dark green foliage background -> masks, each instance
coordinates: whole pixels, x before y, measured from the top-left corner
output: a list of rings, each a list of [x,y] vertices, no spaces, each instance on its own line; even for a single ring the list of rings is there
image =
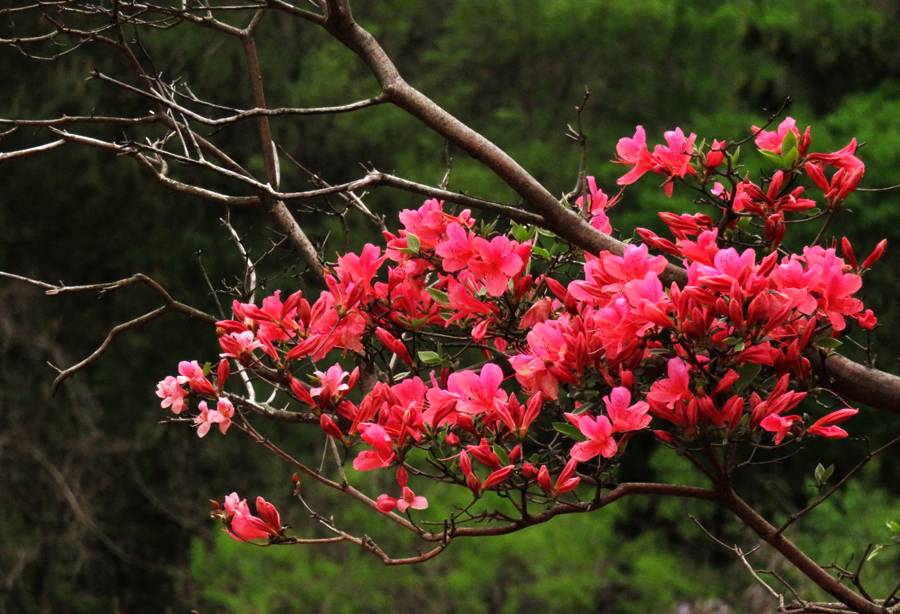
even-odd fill
[[[263,550],[232,542],[203,516],[206,502],[234,489],[249,497],[260,492],[283,506],[286,520],[306,531],[311,524],[289,500],[288,470],[236,436],[197,439],[190,429],[163,425],[153,385],[182,358],[210,359],[217,351],[211,331],[173,316],[119,340],[105,358],[49,397],[53,372],[45,363],[68,365],[92,351],[110,325],[155,306],[154,297],[140,288],[98,297],[47,298],[34,289],[3,280],[0,288],[0,489],[5,504],[0,527],[0,612],[321,611],[599,611],[603,612],[708,611],[721,606],[736,612],[771,611],[773,606],[728,553],[714,544],[686,516],[691,513],[728,542],[753,543],[722,513],[677,501],[629,501],[594,515],[566,518],[513,536],[457,543],[434,563],[410,568],[387,568],[349,548]],[[610,191],[618,171],[610,163],[616,139],[644,123],[652,140],[675,123],[706,137],[738,138],[790,96],[790,114],[813,126],[814,149],[832,151],[858,136],[870,187],[900,184],[900,30],[897,4],[886,0],[587,1],[583,0],[358,1],[357,16],[379,38],[412,83],[511,153],[557,194],[572,188],[580,152],[562,136],[586,85],[593,92],[584,121],[589,140],[588,168]],[[158,279],[181,299],[215,311],[199,262],[218,286],[236,283],[240,262],[218,221],[222,210],[164,191],[125,160],[74,147],[0,166],[0,269],[45,279],[79,283],[118,279],[140,270]],[[386,106],[344,116],[272,120],[276,138],[290,153],[334,182],[359,177],[362,162],[423,182],[436,183],[444,173],[444,142],[401,112]],[[375,94],[375,83],[358,60],[307,23],[270,15],[259,37],[270,105],[296,106],[341,103]],[[93,65],[110,74],[124,74],[116,58],[90,47],[55,64],[33,63],[2,47],[0,116],[52,117],[62,113],[144,112],[141,103],[84,77]],[[821,561],[845,563],[872,542],[888,541],[887,520],[899,521],[897,452],[870,464],[858,480],[791,533]],[[865,253],[884,235],[893,246],[867,281],[866,299],[882,320],[873,340],[880,367],[897,372],[900,191],[856,195],[837,228]],[[186,78],[200,95],[238,106],[250,106],[237,43],[183,26],[144,40],[164,76]],[[811,472],[819,460],[846,472],[865,451],[861,441],[814,445],[782,465],[762,469],[742,489],[770,516],[783,518],[814,494]],[[630,191],[612,215],[614,226],[653,225],[660,206],[691,208],[683,195],[668,203],[650,178]],[[343,230],[333,218],[306,214],[300,221],[326,248],[326,256],[379,237],[357,217]],[[455,151],[451,187],[498,200],[513,198],[485,169]],[[312,499],[337,511],[339,519],[408,552],[413,546],[362,509],[311,491]],[[633,449],[641,476],[696,482],[689,469],[650,447]],[[897,554],[887,550],[872,562],[865,575],[874,592],[887,593],[900,576]],[[250,123],[221,137],[224,148],[256,170],[262,168]],[[293,255],[272,255],[261,268],[269,289],[298,287]],[[899,420],[864,411],[850,427],[880,443],[900,429]],[[276,235],[264,217],[244,212],[233,217],[259,254]],[[390,212],[418,204],[403,192],[379,191],[367,197],[371,207]],[[315,459],[319,440],[286,428],[278,432],[288,449]],[[40,142],[40,133],[24,129],[4,140],[3,150]],[[286,184],[300,188],[306,179],[286,164]],[[358,476],[372,494],[385,486]],[[762,164],[748,152],[751,170]]]

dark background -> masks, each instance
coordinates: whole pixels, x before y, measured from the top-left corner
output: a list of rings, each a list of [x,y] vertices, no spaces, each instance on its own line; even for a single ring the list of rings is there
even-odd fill
[[[154,385],[182,359],[209,360],[217,351],[212,331],[173,315],[118,340],[104,358],[49,396],[54,372],[46,363],[69,365],[93,350],[111,325],[156,306],[153,295],[140,287],[105,295],[52,298],[29,286],[1,280],[0,290],[0,612],[321,611],[567,611],[638,612],[771,611],[773,606],[733,558],[686,517],[691,512],[723,539],[752,544],[722,513],[677,501],[628,501],[593,515],[567,518],[509,537],[457,543],[436,561],[413,568],[387,568],[351,548],[263,550],[231,542],[205,515],[206,501],[236,489],[247,497],[262,493],[282,505],[287,522],[306,527],[303,514],[289,504],[289,470],[237,437],[198,439],[188,427],[162,426]],[[833,151],[855,136],[863,143],[867,188],[900,184],[900,32],[897,3],[887,0],[586,1],[582,0],[404,1],[356,2],[357,18],[376,35],[412,83],[512,154],[557,194],[572,189],[580,152],[563,136],[587,85],[592,93],[583,121],[589,140],[588,169],[611,192],[618,169],[609,163],[617,139],[644,123],[651,141],[675,124],[709,138],[741,138],[790,96],[789,114],[813,128],[813,150]],[[179,299],[216,311],[200,263],[218,289],[237,282],[241,263],[220,222],[222,209],[165,191],[126,160],[69,145],[54,152],[0,165],[0,269],[42,279],[78,283],[114,280],[141,270],[159,280]],[[346,116],[273,119],[274,136],[290,153],[334,183],[359,177],[362,162],[429,184],[444,176],[444,142],[397,109],[381,106]],[[258,36],[270,106],[307,106],[342,103],[376,94],[376,83],[355,57],[308,23],[270,14]],[[0,117],[49,117],[68,114],[144,112],[141,102],[85,77],[92,67],[124,76],[122,65],[104,49],[86,47],[52,64],[26,60],[9,47],[0,47]],[[871,544],[890,540],[885,521],[898,520],[896,451],[872,462],[857,480],[791,532],[820,562],[845,564]],[[159,73],[187,79],[199,94],[234,106],[251,107],[238,44],[187,25],[145,39]],[[864,453],[864,441],[854,439],[834,444],[820,442],[783,464],[759,469],[758,480],[744,485],[745,493],[774,518],[783,518],[813,494],[812,471],[818,461],[846,472]],[[880,368],[898,372],[900,250],[892,248],[866,281],[865,299],[882,321],[872,340]],[[863,255],[883,236],[900,246],[900,191],[857,194],[834,230],[850,237]],[[613,225],[628,237],[635,223],[654,226],[659,207],[690,209],[689,200],[667,201],[651,180],[645,180],[612,212]],[[379,237],[358,217],[345,228],[321,215],[299,214],[306,231],[326,246],[326,256]],[[501,200],[513,198],[490,174],[456,151],[450,188]],[[280,249],[260,266],[267,289],[300,287],[293,253]],[[259,171],[256,136],[250,123],[215,138],[234,156]],[[279,237],[258,213],[235,212],[234,223],[258,255]],[[900,576],[897,554],[888,549],[868,564],[865,575],[874,592],[887,593]],[[849,429],[881,443],[897,432],[900,423],[881,412],[863,411]],[[697,480],[686,467],[648,448],[639,464],[658,479]],[[390,212],[419,204],[412,195],[380,190],[366,198],[371,207]],[[337,501],[331,507],[372,534],[385,531],[379,518]],[[283,431],[291,448],[314,457],[319,451],[304,432]],[[22,129],[3,143],[3,151],[41,142],[43,133]],[[302,190],[306,177],[285,164],[285,182]],[[35,24],[3,22],[0,37]],[[388,532],[398,549],[414,547]],[[782,570],[777,555],[762,563]],[[746,152],[751,170],[763,162]]]

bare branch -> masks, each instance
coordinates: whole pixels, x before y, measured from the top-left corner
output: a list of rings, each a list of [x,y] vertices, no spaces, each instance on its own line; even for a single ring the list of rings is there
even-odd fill
[[[67,294],[93,292],[101,294],[137,284],[146,285],[163,299],[163,305],[138,317],[114,326],[97,349],[78,363],[60,371],[51,387],[51,395],[55,393],[61,383],[74,374],[97,361],[108,349],[112,342],[121,334],[149,323],[167,312],[176,312],[209,324],[215,324],[216,318],[194,307],[175,300],[165,288],[153,279],[141,273],[113,282],[73,286],[57,285],[18,275],[0,271],[0,277],[16,280],[44,289],[46,295],[53,296]]]
[[[268,204],[270,213],[280,227],[290,238],[311,271],[317,276],[322,276],[323,266],[316,249],[283,201],[276,199]],[[262,71],[253,34],[246,33],[241,37],[253,101],[257,108],[267,108],[264,90]],[[275,190],[280,186],[280,169],[277,157],[276,146],[272,136],[269,120],[266,115],[257,116],[257,129],[268,182]]]
[[[219,118],[210,118],[181,105],[169,98],[165,98],[155,93],[144,90],[99,72],[92,72],[93,77],[145,98],[179,112],[192,119],[208,126],[219,127],[237,123],[247,119],[263,117],[292,116],[303,116],[346,113],[382,104],[387,102],[387,96],[381,94],[365,99],[342,105],[315,107],[282,107],[272,108],[260,107],[244,110],[238,110],[232,115]],[[220,107],[193,97],[194,102],[208,106]]]
[[[64,115],[58,118],[44,119],[12,119],[0,118],[0,125],[29,126],[43,127],[54,126],[60,126],[70,124],[95,124],[118,125],[137,125],[157,123],[161,120],[159,117],[152,113],[146,116],[136,117],[100,116],[72,116]]]
[[[821,588],[855,611],[870,614],[878,614],[883,612],[882,608],[842,584],[803,552],[777,529],[737,495],[732,489],[727,488],[721,491],[721,501],[727,507],[746,525],[777,550],[800,571]]]
[[[42,145],[20,150],[8,152],[0,152],[0,163],[14,159],[42,153],[58,148],[67,141],[60,139]]]
[[[789,518],[778,530],[779,534],[783,533],[790,526],[829,498],[866,465],[873,458],[899,442],[900,442],[900,434],[875,450],[867,453],[858,463],[830,488],[824,493],[802,509],[792,514]]]

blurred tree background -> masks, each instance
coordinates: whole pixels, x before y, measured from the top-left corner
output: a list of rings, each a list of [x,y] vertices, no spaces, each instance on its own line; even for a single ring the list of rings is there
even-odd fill
[[[508,537],[458,542],[436,561],[410,568],[388,568],[347,546],[328,549],[263,549],[235,543],[204,517],[206,502],[233,490],[272,497],[292,524],[305,528],[309,522],[290,502],[289,470],[239,437],[198,439],[190,429],[164,425],[153,386],[181,358],[207,359],[217,351],[213,332],[174,315],[118,340],[104,359],[65,384],[54,398],[49,392],[54,373],[46,364],[68,365],[92,351],[111,325],[155,306],[153,295],[136,288],[97,297],[48,298],[35,289],[4,280],[0,285],[0,486],[5,502],[0,531],[0,612],[186,611],[321,612],[408,611],[435,612],[595,611],[602,612],[766,612],[774,607],[730,553],[709,540],[688,514],[728,542],[749,541],[725,515],[693,502],[627,500],[599,513],[564,518]],[[583,120],[589,143],[587,168],[611,192],[619,170],[609,163],[617,139],[643,123],[651,140],[676,124],[707,137],[742,138],[790,96],[789,114],[813,128],[813,149],[830,152],[857,136],[867,165],[864,187],[900,185],[900,7],[891,0],[589,0],[386,0],[356,3],[356,17],[378,37],[411,82],[511,153],[557,194],[572,189],[580,151],[563,136],[587,85],[592,93]],[[224,211],[165,191],[128,161],[69,145],[48,154],[0,166],[0,269],[43,279],[79,283],[115,280],[141,270],[165,284],[177,298],[214,312],[218,309],[205,277],[219,290],[236,283],[241,261],[219,220]],[[357,178],[363,162],[421,182],[438,183],[445,171],[445,143],[399,110],[381,106],[349,115],[272,120],[275,137],[295,157],[333,183]],[[282,106],[337,104],[375,94],[375,82],[354,56],[307,23],[271,14],[258,35],[270,105]],[[85,78],[91,68],[122,75],[122,65],[104,49],[87,47],[54,63],[32,62],[3,46],[0,67],[5,82],[0,117],[36,117],[142,109],[140,101]],[[854,564],[868,544],[888,541],[887,520],[899,521],[897,452],[870,463],[857,481],[790,531],[822,563]],[[882,321],[872,340],[880,368],[898,372],[900,253],[900,191],[856,194],[837,228],[865,253],[884,235],[893,245],[867,281],[866,300]],[[235,106],[251,106],[238,44],[185,25],[143,40],[161,74],[186,79],[200,96]],[[864,441],[851,439],[834,446],[814,445],[775,469],[760,468],[741,489],[770,517],[783,519],[812,495],[815,463],[833,464],[840,475],[865,454]],[[326,257],[380,237],[364,220],[301,215],[301,223],[325,248]],[[646,179],[610,215],[616,229],[651,225],[666,197]],[[453,150],[451,188],[502,201],[512,197],[486,170]],[[647,445],[632,469],[645,478],[697,481],[689,468]],[[269,290],[302,286],[294,255],[284,248],[264,261],[261,272]],[[257,212],[234,212],[232,221],[260,256],[278,234]],[[414,547],[366,510],[337,503],[339,517],[402,548]],[[900,558],[888,548],[866,567],[866,582],[884,594],[900,579]],[[852,433],[868,433],[875,445],[898,431],[900,420],[865,411],[851,423]],[[248,123],[222,143],[227,151],[260,170],[256,136]],[[411,195],[381,190],[366,197],[371,208],[389,213],[418,204]],[[312,458],[321,444],[311,433],[283,432],[287,447]],[[22,130],[4,140],[4,150],[35,143],[37,132]],[[285,162],[285,182],[300,188],[307,176]],[[5,17],[0,37],[22,25]],[[690,200],[677,194],[674,207],[691,208]],[[374,494],[380,486],[357,476]],[[750,167],[763,163],[747,152]]]

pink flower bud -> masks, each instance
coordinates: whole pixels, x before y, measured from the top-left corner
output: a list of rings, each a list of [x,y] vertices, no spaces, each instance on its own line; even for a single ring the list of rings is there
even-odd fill
[[[888,243],[887,239],[882,239],[876,246],[870,254],[864,261],[862,265],[862,269],[868,269],[882,257],[886,249]]]
[[[841,252],[843,257],[848,263],[852,268],[857,269],[857,260],[852,246],[849,240],[845,235],[841,239]]]
[[[343,434],[338,426],[331,417],[324,413],[320,415],[320,426],[325,433],[332,437],[339,440],[343,440]]]

